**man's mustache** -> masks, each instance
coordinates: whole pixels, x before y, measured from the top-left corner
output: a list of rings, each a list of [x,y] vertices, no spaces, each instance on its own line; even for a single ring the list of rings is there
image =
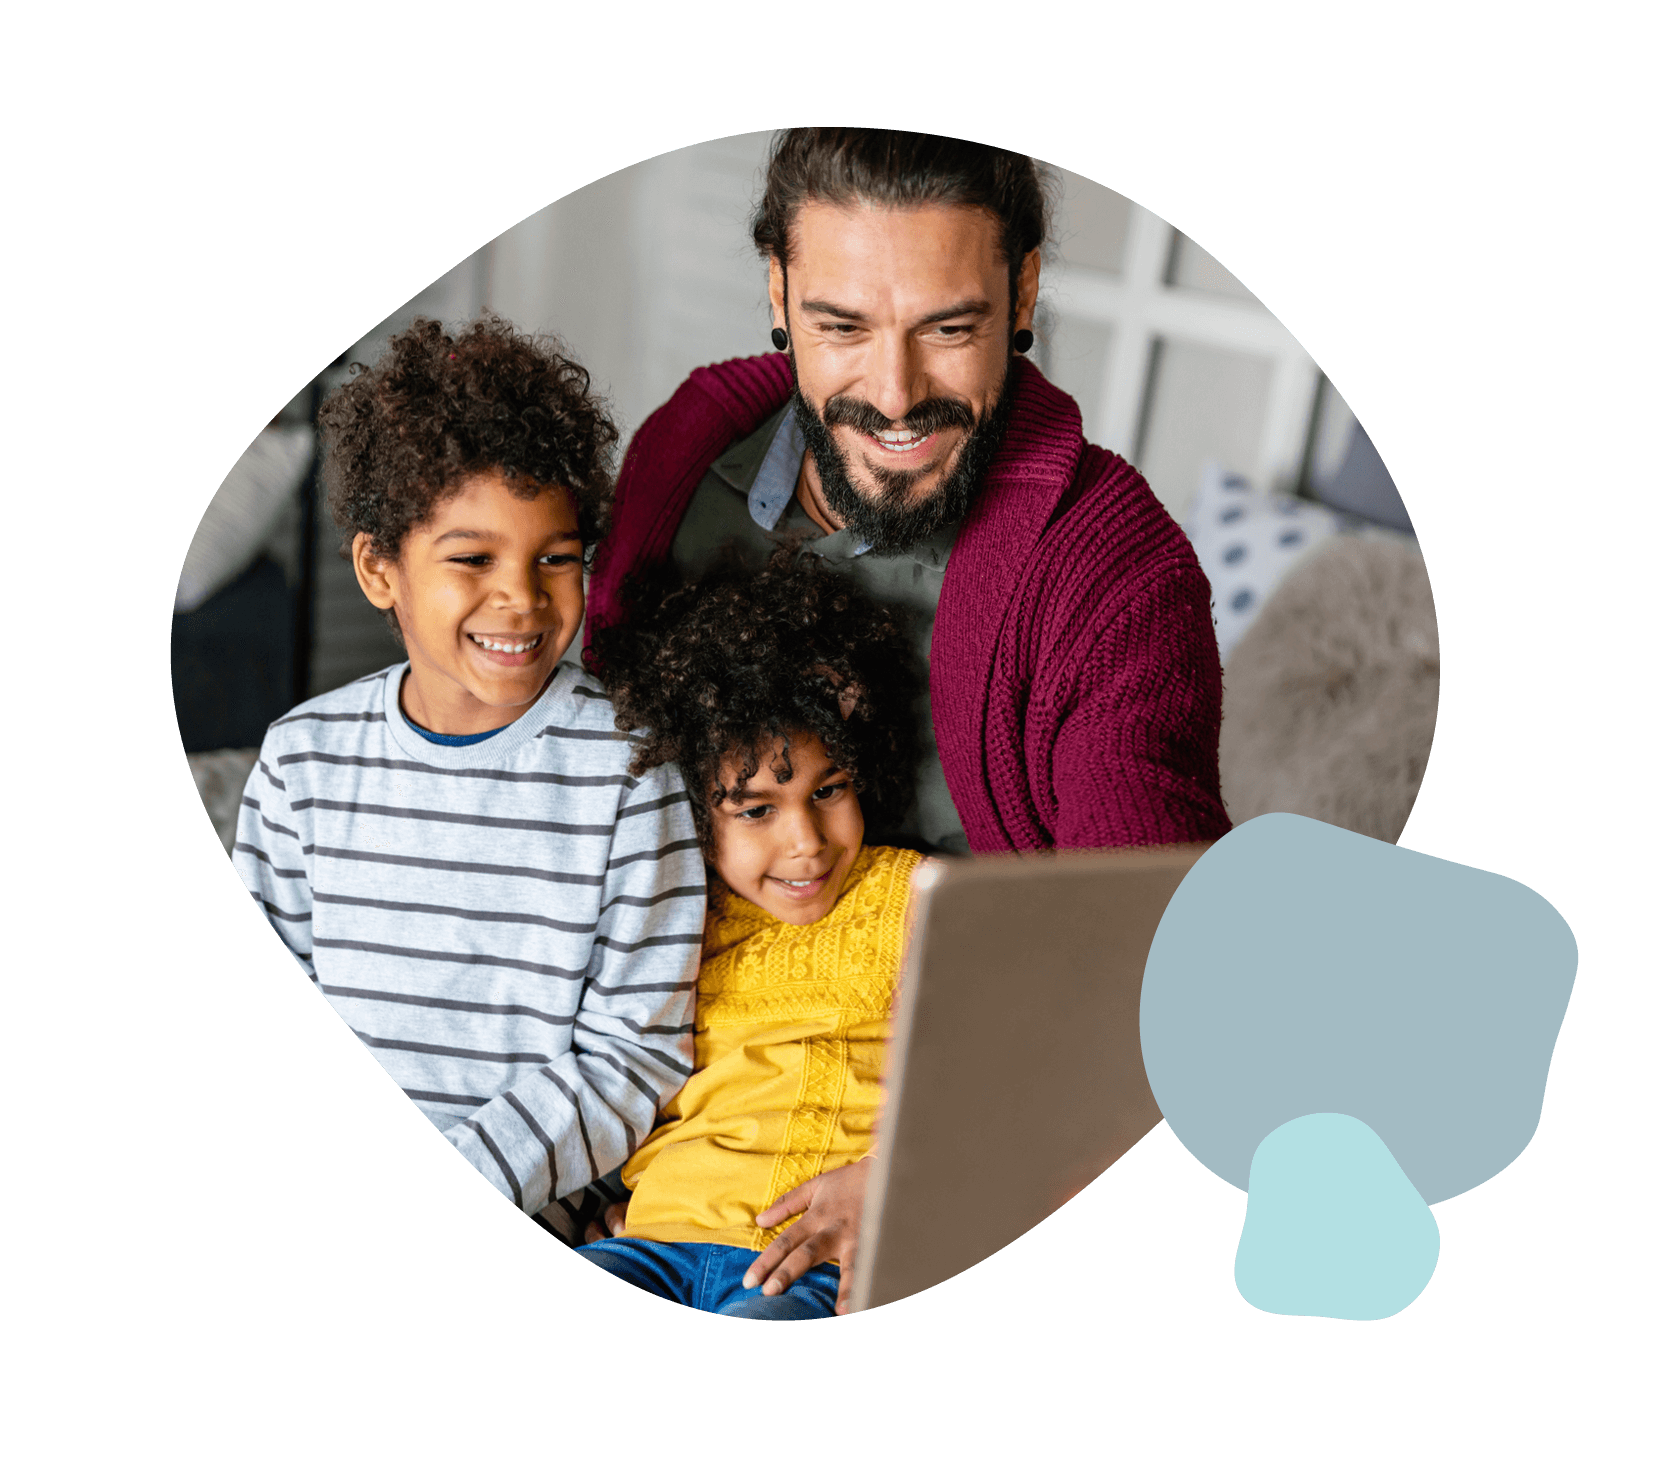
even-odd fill
[[[895,423],[870,403],[853,397],[835,395],[827,401],[821,412],[824,423],[829,427],[845,425],[872,435],[889,430],[908,430],[925,436],[939,430],[958,427],[970,431],[976,426],[976,420],[969,406],[962,401],[946,397],[928,397],[912,407],[901,421]]]

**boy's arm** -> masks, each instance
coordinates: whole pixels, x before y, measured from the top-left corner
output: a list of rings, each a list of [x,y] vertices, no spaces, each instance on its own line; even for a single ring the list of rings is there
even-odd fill
[[[268,920],[314,982],[318,980],[312,966],[312,896],[299,828],[295,824],[283,779],[276,769],[277,752],[273,732],[269,730],[242,796],[232,862],[253,897],[264,909]]]
[[[705,876],[681,779],[669,767],[651,772],[631,788],[621,801],[600,903],[600,916],[568,1052],[530,1071],[511,1088],[447,1131],[447,1136],[488,1178],[530,1214],[623,1164],[650,1129],[660,1108],[692,1072],[692,1015],[705,909]]]

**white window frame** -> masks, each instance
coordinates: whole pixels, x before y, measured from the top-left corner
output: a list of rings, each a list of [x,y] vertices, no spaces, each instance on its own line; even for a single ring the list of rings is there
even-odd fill
[[[1077,264],[1059,262],[1047,268],[1048,305],[1054,314],[1110,326],[1110,342],[1102,366],[1102,388],[1098,401],[1083,401],[1087,438],[1134,462],[1152,378],[1149,366],[1155,340],[1182,340],[1270,360],[1272,373],[1259,444],[1248,478],[1255,490],[1295,489],[1301,476],[1319,375],[1316,364],[1291,334],[1259,303],[1174,286],[1165,281],[1177,230],[1155,214],[1132,204],[1119,274]]]

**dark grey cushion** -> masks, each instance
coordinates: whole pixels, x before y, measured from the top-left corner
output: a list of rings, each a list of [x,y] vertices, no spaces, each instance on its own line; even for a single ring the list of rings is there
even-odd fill
[[[1362,427],[1356,422],[1342,463],[1331,478],[1312,482],[1313,493],[1320,501],[1379,525],[1409,532],[1413,527],[1400,495],[1381,458]]]

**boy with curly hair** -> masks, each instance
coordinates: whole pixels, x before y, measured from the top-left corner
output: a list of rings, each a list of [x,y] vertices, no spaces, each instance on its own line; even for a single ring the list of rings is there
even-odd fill
[[[631,1200],[607,1213],[613,1236],[582,1247],[581,1254],[637,1287],[693,1307],[746,1318],[780,1320],[828,1316],[844,1311],[875,1128],[892,999],[904,946],[915,851],[865,844],[866,824],[896,827],[912,794],[917,686],[907,636],[896,612],[871,602],[813,555],[778,550],[762,573],[726,572],[666,597],[596,638],[592,653],[623,728],[643,731],[631,765],[635,774],[675,762],[684,773],[713,887],[696,998],[695,1072],[622,1172]]]
[[[552,347],[488,316],[454,336],[421,319],[326,401],[320,418],[329,501],[363,592],[385,615],[410,660],[305,703],[270,726],[243,800],[234,860],[252,894],[314,982],[419,1108],[497,1189],[571,1242],[588,1215],[575,1195],[631,1155],[691,1068],[691,1009],[706,886],[689,806],[674,765],[635,768],[599,683],[563,657],[584,619],[583,566],[606,528],[616,432],[590,391],[587,372]]]

